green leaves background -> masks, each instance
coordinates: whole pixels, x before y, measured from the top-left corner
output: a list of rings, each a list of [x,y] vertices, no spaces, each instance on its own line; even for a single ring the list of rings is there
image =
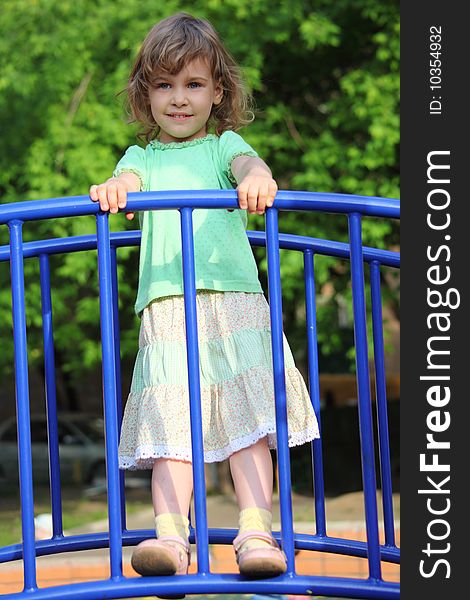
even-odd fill
[[[256,121],[241,132],[269,164],[281,188],[399,197],[399,2],[388,0],[210,0],[151,2],[136,0],[3,0],[0,18],[0,203],[87,193],[90,184],[107,178],[126,147],[135,142],[136,128],[127,124],[121,95],[132,61],[147,31],[159,19],[182,9],[211,20],[242,68],[257,103]],[[57,350],[63,372],[72,384],[100,364],[96,261],[92,253],[56,257],[53,261],[55,285],[53,295]],[[350,370],[353,356],[348,265],[333,259],[317,259],[319,338],[322,369]],[[282,252],[282,267],[286,329],[301,363],[305,351],[303,291],[300,255]],[[133,310],[137,280],[137,251],[124,249],[119,255],[120,292],[123,359],[131,364],[136,350],[138,325]],[[282,231],[347,241],[347,220],[333,215],[284,213],[281,217]],[[37,263],[26,261],[28,340],[32,364],[39,365],[42,357]],[[25,227],[25,239],[66,236],[94,232],[94,219],[86,218],[30,224]],[[371,218],[364,223],[364,244],[396,249],[398,245],[397,224]],[[8,266],[0,265],[0,330],[2,337],[11,329]],[[385,298],[395,319],[398,281],[395,273],[385,275]],[[12,366],[12,349],[7,347],[0,357],[0,368],[5,374]],[[110,219],[114,230],[137,227],[120,216]],[[263,228],[263,219],[250,217],[250,228]],[[266,266],[263,253],[256,251],[263,278]],[[0,244],[8,244],[8,230],[0,231]]]

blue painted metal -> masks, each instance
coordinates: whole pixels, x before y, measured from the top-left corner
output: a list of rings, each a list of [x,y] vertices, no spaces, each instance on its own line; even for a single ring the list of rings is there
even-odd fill
[[[36,576],[34,512],[31,441],[29,398],[29,388],[24,287],[24,270],[22,248],[22,221],[14,220],[9,223],[10,233],[12,308],[15,363],[16,401],[18,436],[19,481],[20,487],[24,570],[24,591],[32,591],[37,589]]]
[[[270,580],[250,581],[235,575],[210,574],[208,543],[230,544],[236,534],[234,529],[207,529],[195,291],[192,207],[236,208],[236,192],[210,190],[196,192],[155,192],[130,195],[128,209],[136,210],[170,208],[180,208],[183,246],[183,262],[190,398],[196,527],[191,529],[191,543],[197,535],[198,574],[184,577],[127,578],[122,575],[122,545],[134,545],[154,535],[153,530],[126,531],[122,475],[118,476],[117,447],[121,416],[118,303],[116,248],[140,244],[140,232],[109,233],[108,216],[85,196],[0,206],[0,223],[9,223],[11,246],[0,247],[0,262],[9,260],[11,265],[20,467],[23,543],[0,549],[0,563],[24,558],[25,592],[38,598],[62,598],[131,597],[180,592],[198,594],[233,592],[320,595],[354,598],[399,598],[399,585],[382,581],[380,561],[399,562],[399,549],[395,546],[386,406],[380,287],[380,265],[399,267],[398,253],[362,247],[360,215],[399,218],[399,203],[395,200],[301,192],[279,192],[275,207],[266,213],[266,232],[247,232],[252,245],[267,246],[270,306],[271,314],[281,514],[281,531],[273,534],[288,555],[288,574]],[[314,254],[336,256],[351,261],[359,401],[360,433],[366,519],[367,542],[330,537],[326,533],[322,464],[321,440],[313,442],[316,535],[293,533],[284,369],[279,247],[302,251],[304,255],[310,390],[314,409],[320,417],[315,309]],[[98,253],[103,364],[103,384],[106,442],[109,532],[64,537],[62,533],[60,491],[54,377],[52,314],[48,254],[97,249]],[[49,426],[54,536],[51,540],[34,541],[34,521],[24,291],[23,258],[40,256],[47,397]],[[35,556],[106,547],[110,548],[111,580],[37,589]],[[372,311],[377,388],[378,424],[386,537],[385,545],[380,546],[378,536],[373,432],[368,367],[363,262],[371,264]],[[349,215],[350,244],[278,233],[278,210],[314,210]],[[369,578],[363,579],[300,576],[295,574],[294,547],[299,548],[368,558]],[[86,214],[97,215],[97,235],[22,243],[22,221]],[[4,597],[22,598],[24,592]]]
[[[385,368],[384,345],[382,326],[382,304],[380,284],[380,262],[372,261],[370,265],[371,300],[375,374],[376,388],[376,400],[378,425],[379,451],[381,471],[382,502],[383,508],[385,541],[386,545],[395,545],[394,518],[392,495],[392,481],[389,443]]]
[[[46,397],[48,436],[51,503],[52,515],[53,537],[63,537],[61,488],[57,411],[55,375],[55,364],[53,331],[51,290],[49,256],[42,254],[39,256],[42,317],[43,328],[44,362]]]
[[[321,430],[320,394],[319,385],[317,336],[316,327],[316,298],[314,272],[314,253],[308,248],[304,253],[304,268],[305,288],[308,355],[309,379],[309,390],[312,403],[317,418],[320,434]],[[321,437],[312,441],[312,454],[313,466],[316,533],[321,536],[326,536],[326,525],[325,502],[323,470],[322,441]]]
[[[363,558],[367,558],[367,546],[366,542],[334,537],[294,533],[295,547],[303,550],[320,551]],[[91,534],[71,535],[58,540],[41,540],[36,543],[37,556],[46,556],[60,552],[72,552],[97,548],[105,548],[109,546],[109,535],[106,531]],[[210,543],[217,544],[230,544],[237,533],[235,529],[209,528],[209,535]],[[154,530],[123,531],[123,546],[132,546],[154,535]],[[22,544],[14,544],[0,549],[0,562],[5,562],[22,559]],[[381,546],[380,551],[381,560],[397,564],[401,561],[398,547]],[[273,536],[278,542],[282,541],[280,532],[274,532]],[[194,530],[190,536],[191,543],[195,542]]]
[[[118,288],[117,255],[116,247],[111,244],[110,252],[111,262],[112,290],[113,320],[114,346],[115,370],[116,400],[116,408],[118,424],[118,439],[120,439],[123,412],[122,399],[121,365],[120,354],[120,338]],[[119,470],[119,484],[121,507],[121,523],[122,531],[126,529],[125,489],[125,470]]]
[[[361,443],[361,455],[363,479],[368,552],[369,572],[371,578],[381,579],[381,572],[376,493],[375,463],[369,376],[365,297],[364,288],[364,272],[363,267],[362,244],[361,215],[357,213],[353,213],[348,216],[349,222],[351,257],[351,273],[353,297],[354,326],[358,396],[359,420]]]
[[[333,241],[288,234],[279,234],[280,248],[295,250],[302,252],[308,249],[318,255],[323,255],[347,259],[350,257],[350,251],[349,244]],[[400,257],[399,253],[378,249],[363,247],[363,256],[364,262],[370,263],[372,260],[376,260],[382,264],[393,267],[400,267]],[[250,231],[247,236],[253,246],[265,246],[265,236],[264,232],[254,231]]]
[[[362,196],[280,190],[276,197],[276,208],[280,210],[313,211],[347,214],[358,211],[364,215],[377,216],[389,218],[400,218],[399,200]],[[182,190],[178,191],[141,192],[129,194],[126,210],[136,212],[156,207],[160,209],[181,208],[238,208],[236,191],[230,190]],[[99,205],[90,201],[88,194],[83,196],[65,197],[0,205],[0,224],[5,224],[12,220],[36,220],[61,217],[68,217],[98,214]]]
[[[194,575],[166,577],[124,578],[120,580],[106,580],[38,589],[33,597],[42,600],[95,600],[99,598],[130,598],[172,594],[197,594],[201,595],[234,593],[238,594],[261,593],[271,593],[314,596],[327,596],[384,600],[396,600],[399,596],[399,585],[394,583],[334,577],[300,576],[291,577],[284,575],[271,580],[246,580],[237,575],[229,575],[209,574],[204,576]],[[15,599],[19,596],[11,594],[2,597],[6,600]]]
[[[195,530],[195,536],[197,544],[198,572],[205,575],[210,571],[209,565],[208,532],[203,451],[202,419],[200,392],[200,378],[198,341],[194,251],[192,215],[192,208],[183,208],[181,212],[181,221],[183,276],[185,308],[185,318],[187,349],[188,377],[190,405],[191,439],[194,488]]]
[[[100,310],[103,376],[103,398],[105,425],[106,468],[107,480],[111,579],[120,579],[122,575],[122,543],[121,516],[118,459],[118,424],[116,401],[116,392],[113,317],[111,260],[108,215],[100,213],[97,217],[97,236],[98,266],[100,297]]]
[[[282,548],[286,555],[287,561],[287,574],[295,574],[293,522],[291,491],[291,480],[287,423],[287,409],[283,341],[282,296],[280,277],[280,262],[278,233],[278,209],[274,208],[266,212],[266,244],[268,267],[268,281],[271,322],[271,331],[275,404],[278,469],[279,495],[282,539]]]
[[[24,243],[24,258],[38,257],[41,252],[49,255],[91,250],[96,249],[96,235],[85,235],[75,237],[44,240]],[[349,245],[345,243],[280,233],[279,238],[280,248],[302,251],[309,249],[316,254],[349,259],[350,255]],[[400,267],[400,253],[377,249],[363,247],[363,257],[365,262],[370,263],[373,259],[385,266]],[[110,236],[111,245],[116,248],[136,245],[140,245],[141,235],[139,231],[112,232]],[[266,236],[264,232],[256,231],[248,231],[247,236],[252,246],[264,247],[266,243]],[[0,262],[9,260],[10,254],[9,246],[0,246]]]

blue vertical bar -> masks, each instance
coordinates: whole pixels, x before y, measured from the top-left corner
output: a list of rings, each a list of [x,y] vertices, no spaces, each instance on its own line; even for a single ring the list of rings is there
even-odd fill
[[[367,339],[362,242],[361,217],[359,213],[351,213],[349,217],[349,228],[354,320],[354,328],[358,393],[359,423],[360,431],[362,471],[364,487],[365,510],[369,571],[370,578],[381,579],[381,573],[376,490],[375,463],[370,390],[370,382],[368,366],[368,346]]]
[[[192,215],[192,208],[182,208],[181,213],[181,224],[183,271],[185,313],[190,409],[192,460],[194,486],[194,506],[195,512],[198,570],[200,574],[209,573],[208,529],[205,484],[201,402],[200,395],[200,381],[197,318],[194,249]]]
[[[20,489],[24,572],[24,591],[32,591],[37,589],[36,572],[35,537],[31,442],[27,346],[25,308],[22,222],[16,220],[9,222],[10,236],[10,262],[12,297],[12,309],[15,364],[16,400],[18,439],[19,485]]]
[[[111,263],[112,285],[113,315],[114,348],[115,366],[116,396],[116,404],[118,424],[118,439],[120,439],[123,412],[122,405],[121,357],[120,337],[118,281],[117,260],[117,250],[115,246],[111,246]],[[126,528],[126,513],[125,490],[125,470],[119,470],[119,480],[121,504],[121,525],[123,532]]]
[[[269,297],[271,320],[271,331],[276,415],[276,428],[280,502],[282,546],[287,558],[287,572],[291,574],[295,573],[293,518],[291,494],[291,480],[288,437],[285,372],[283,341],[282,300],[280,273],[279,239],[278,222],[278,211],[275,207],[266,211],[266,242],[268,265],[268,275]]]
[[[388,420],[384,352],[382,306],[380,279],[380,265],[378,261],[372,261],[370,266],[372,316],[376,389],[377,414],[379,445],[379,451],[381,471],[382,500],[384,519],[385,545],[395,545],[395,539],[392,492],[392,483],[390,457],[389,434]]]
[[[60,467],[57,413],[54,346],[52,312],[49,257],[45,253],[39,256],[43,335],[44,353],[45,382],[49,453],[50,484],[53,532],[53,537],[63,537]]]
[[[319,428],[321,435],[320,393],[319,388],[318,355],[316,323],[316,300],[314,270],[314,254],[312,250],[304,250],[304,270],[306,305],[307,336],[308,348],[309,390],[314,410],[317,417]],[[326,536],[326,526],[322,447],[322,441],[321,437],[312,441],[314,476],[315,513],[316,523],[316,533],[321,536]]]
[[[121,519],[121,502],[119,486],[118,451],[118,424],[116,402],[115,362],[114,349],[113,314],[110,239],[107,213],[97,213],[97,237],[101,331],[102,353],[103,390],[105,429],[106,461],[110,555],[111,578],[118,579],[122,577],[122,542]]]

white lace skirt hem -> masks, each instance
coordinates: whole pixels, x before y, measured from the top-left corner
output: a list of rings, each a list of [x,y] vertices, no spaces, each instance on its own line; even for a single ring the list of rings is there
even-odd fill
[[[191,451],[183,447],[174,447],[167,445],[161,446],[149,445],[137,447],[134,456],[125,456],[121,455],[119,458],[119,468],[128,470],[151,469],[155,460],[159,458],[166,458],[188,462],[192,462],[192,456]],[[204,452],[204,462],[208,463],[224,461],[234,453],[254,444],[264,437],[268,437],[268,444],[271,449],[276,449],[276,442],[275,425],[269,425],[258,428],[255,432],[233,441],[223,448],[211,451]],[[293,447],[302,445],[319,437],[318,427],[314,427],[288,436],[289,447]]]

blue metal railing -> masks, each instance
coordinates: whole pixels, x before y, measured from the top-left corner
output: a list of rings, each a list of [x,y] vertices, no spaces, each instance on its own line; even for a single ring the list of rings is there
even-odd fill
[[[215,574],[210,571],[208,543],[230,544],[236,534],[234,529],[208,529],[205,491],[197,334],[192,208],[237,208],[235,191],[206,190],[195,192],[149,192],[129,195],[128,210],[179,209],[181,214],[182,252],[187,340],[194,487],[195,527],[191,527],[191,542],[197,541],[197,574],[180,577],[126,578],[122,569],[122,546],[135,544],[154,535],[154,531],[140,530],[131,531],[126,528],[123,474],[119,472],[117,451],[121,419],[119,326],[117,314],[117,248],[140,244],[140,232],[109,233],[108,214],[101,213],[97,205],[84,196],[0,205],[0,224],[7,224],[10,230],[10,246],[0,247],[0,261],[9,261],[11,270],[20,483],[23,540],[21,544],[0,548],[0,562],[22,559],[24,566],[24,592],[7,596],[18,599],[26,592],[38,598],[69,598],[124,597],[174,593],[276,593],[371,598],[399,598],[399,585],[382,579],[381,561],[399,563],[399,551],[395,543],[382,325],[380,266],[399,267],[399,253],[362,247],[362,216],[399,218],[398,200],[369,197],[282,191],[278,193],[275,206],[266,212],[266,232],[248,232],[250,243],[267,248],[277,435],[281,530],[275,534],[287,556],[288,569],[286,574],[270,580],[249,581],[236,574]],[[314,268],[315,254],[328,255],[350,260],[352,285],[361,450],[367,542],[327,536],[321,438],[312,443],[316,531],[313,535],[294,533],[293,528],[282,334],[282,307],[279,247],[303,251],[305,281],[310,393],[320,426]],[[63,536],[57,429],[54,352],[49,266],[49,255],[94,249],[98,250],[104,409],[105,422],[109,531],[95,534]],[[34,516],[23,261],[32,257],[39,257],[44,341],[53,533],[51,540],[34,541]],[[36,556],[109,546],[111,575],[109,580],[37,589]],[[280,210],[317,211],[347,215],[349,224],[349,244],[278,233],[278,214]],[[321,551],[367,558],[369,567],[368,579],[296,575],[294,548]],[[370,265],[373,334],[380,466],[385,536],[385,544],[380,546],[376,493],[375,458],[370,387],[364,279],[364,262]],[[97,235],[22,243],[22,223],[33,220],[96,214]]]

